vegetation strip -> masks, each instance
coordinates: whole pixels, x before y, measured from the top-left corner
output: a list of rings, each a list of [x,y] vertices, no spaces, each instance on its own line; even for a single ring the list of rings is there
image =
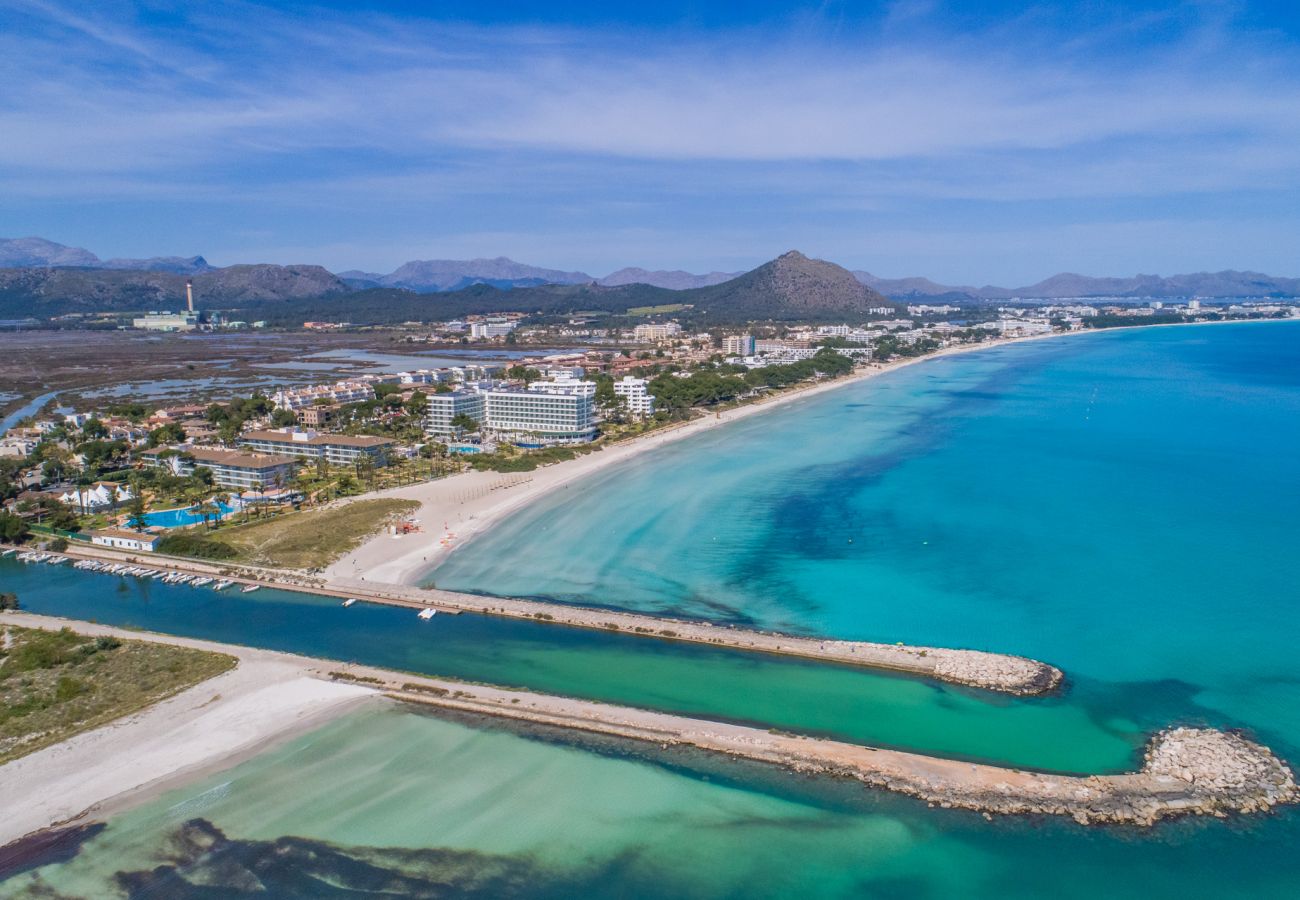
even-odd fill
[[[7,626],[0,616],[0,763],[51,745],[151,705],[234,666],[233,657],[161,644],[119,639],[112,636],[87,638],[68,629],[52,632]]]

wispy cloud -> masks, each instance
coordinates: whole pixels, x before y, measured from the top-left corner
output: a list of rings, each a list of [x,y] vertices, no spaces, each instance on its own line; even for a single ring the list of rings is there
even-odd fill
[[[1172,7],[1110,17],[1070,31],[1040,9],[967,28],[945,27],[946,5],[928,0],[899,0],[874,21],[849,23],[819,14],[791,19],[787,27],[612,29],[605,27],[470,24],[375,13],[295,12],[247,3],[158,8],[111,2],[90,7],[51,0],[0,0],[0,186],[13,201],[146,199],[299,206],[388,204],[413,216],[416,203],[436,204],[445,214],[477,200],[501,211],[512,193],[524,219],[540,220],[537,202],[612,217],[593,229],[607,245],[640,209],[653,229],[674,213],[739,231],[705,204],[720,196],[747,212],[770,197],[774,214],[899,210],[910,204],[1147,198],[1300,188],[1300,53],[1286,34],[1244,29],[1222,6]],[[516,231],[470,227],[479,236]]]

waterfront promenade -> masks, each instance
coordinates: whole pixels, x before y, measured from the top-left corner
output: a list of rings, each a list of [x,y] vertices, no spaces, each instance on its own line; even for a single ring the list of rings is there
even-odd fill
[[[1238,736],[1209,729],[1177,728],[1153,736],[1140,771],[1120,775],[1060,776],[965,762],[601,703],[432,678],[374,668],[23,613],[9,613],[0,622],[46,630],[69,626],[79,633],[167,643],[233,655],[241,661],[235,671],[189,690],[152,709],[0,767],[0,791],[25,814],[0,826],[0,846],[39,829],[109,813],[141,801],[181,779],[226,768],[273,740],[278,740],[370,696],[414,702],[440,709],[647,742],[665,749],[688,747],[781,766],[799,772],[855,779],[869,787],[903,793],[934,805],[998,814],[1045,814],[1069,816],[1080,822],[1149,825],[1166,817],[1260,812],[1297,799],[1292,771],[1265,747]],[[269,691],[292,694],[296,701],[249,719]],[[121,773],[141,770],[141,747],[153,779],[122,779]],[[171,753],[172,739],[183,732],[188,739]]]

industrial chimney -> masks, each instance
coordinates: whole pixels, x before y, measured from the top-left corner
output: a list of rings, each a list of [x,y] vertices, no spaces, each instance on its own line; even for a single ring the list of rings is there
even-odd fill
[[[194,313],[192,282],[192,280],[187,279],[186,285],[187,299],[187,308],[190,313]]]

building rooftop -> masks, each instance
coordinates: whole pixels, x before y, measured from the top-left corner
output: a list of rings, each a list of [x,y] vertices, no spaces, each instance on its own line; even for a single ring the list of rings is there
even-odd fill
[[[262,430],[248,432],[240,436],[239,440],[272,441],[316,446],[327,445],[361,447],[374,447],[394,444],[394,440],[375,436],[328,433],[307,434],[302,432],[297,433],[274,430]]]
[[[156,457],[169,450],[193,456],[196,463],[215,463],[221,466],[238,466],[244,468],[270,468],[288,463],[298,463],[298,457],[279,457],[279,455],[266,453],[249,453],[245,450],[225,450],[220,447],[154,447],[142,453],[148,457]]]
[[[108,529],[95,530],[90,532],[91,537],[101,537],[121,539],[132,539],[153,541],[158,539],[159,535],[150,533],[146,533],[114,528],[106,528]]]

